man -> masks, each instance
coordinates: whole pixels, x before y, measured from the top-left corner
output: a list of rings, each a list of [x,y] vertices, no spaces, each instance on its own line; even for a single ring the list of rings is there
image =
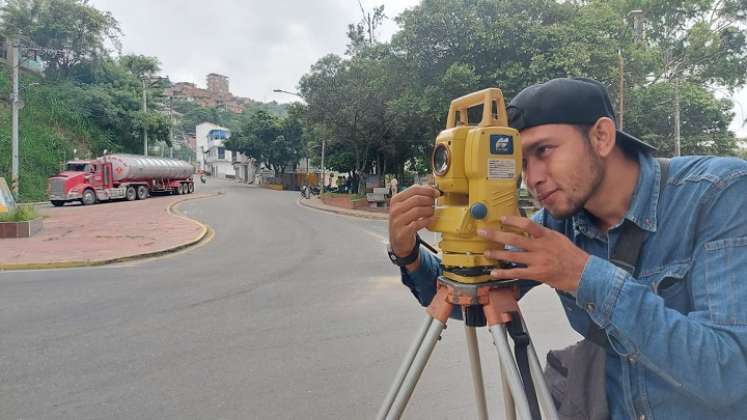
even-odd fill
[[[392,197],[398,193],[398,181],[394,175],[392,175],[392,176],[389,183],[390,196],[392,196]]]
[[[662,182],[662,167],[652,155],[654,148],[615,128],[613,109],[604,87],[589,79],[558,79],[529,87],[517,95],[508,106],[510,125],[520,131],[524,164],[524,179],[529,190],[543,207],[532,219],[509,217],[503,223],[525,230],[529,238],[490,229],[479,233],[487,240],[517,248],[510,253],[497,245],[485,254],[490,258],[518,263],[520,268],[494,269],[491,274],[496,279],[519,278],[540,281],[556,289],[573,329],[587,336],[594,326],[606,336],[606,394],[611,419],[747,419],[747,211],[747,162],[737,159],[709,157],[672,158]],[[427,186],[413,186],[392,198],[389,223],[390,247],[402,268],[402,279],[424,306],[429,303],[435,292],[435,278],[440,274],[439,259],[416,244],[416,233],[433,221],[433,205],[439,191]],[[645,238],[632,274],[607,260],[626,224],[632,224]]]

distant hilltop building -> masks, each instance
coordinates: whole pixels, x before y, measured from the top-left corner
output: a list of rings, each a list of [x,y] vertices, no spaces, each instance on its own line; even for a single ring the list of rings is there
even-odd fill
[[[231,94],[229,87],[229,80],[227,76],[211,73],[206,76],[207,82],[207,89],[198,88],[194,83],[184,82],[174,83],[171,87],[167,89],[166,94],[178,99],[194,102],[203,107],[210,108],[221,108],[236,113],[241,113],[246,105],[252,101],[248,98],[238,97]]]

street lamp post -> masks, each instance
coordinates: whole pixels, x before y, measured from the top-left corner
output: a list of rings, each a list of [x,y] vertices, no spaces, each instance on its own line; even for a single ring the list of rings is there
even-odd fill
[[[325,170],[324,166],[325,166],[324,162],[325,156],[325,141],[323,138],[322,143],[322,148],[321,171],[321,182],[320,193],[324,193],[324,180]],[[295,96],[303,100],[302,96],[296,92],[289,91],[281,89],[273,89],[273,92],[278,93],[283,93]],[[306,182],[308,183],[308,162],[309,158],[307,155],[307,178]]]
[[[159,82],[165,79],[162,77],[149,77],[145,75],[141,75],[142,87],[142,99],[143,121],[143,130],[144,150],[144,154],[146,157],[149,155],[148,151],[148,147],[147,118],[147,88],[153,86],[152,82]],[[148,82],[148,85],[145,83]]]
[[[326,140],[322,138],[322,145],[321,166],[321,182],[320,195],[324,193],[325,179],[325,152]]]
[[[278,93],[284,93],[296,96],[302,99],[303,99],[301,95],[295,92],[288,91],[281,89],[273,89],[273,92]]]

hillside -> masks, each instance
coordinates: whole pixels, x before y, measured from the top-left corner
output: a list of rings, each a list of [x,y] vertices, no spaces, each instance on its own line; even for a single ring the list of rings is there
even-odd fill
[[[79,111],[70,104],[69,98],[62,97],[62,90],[46,84],[44,79],[34,75],[23,74],[21,94],[25,104],[19,115],[20,127],[19,131],[20,201],[41,201],[46,199],[47,177],[56,173],[61,163],[72,156],[73,149],[77,149],[79,154],[84,156],[90,153],[93,135],[92,130],[88,129]],[[0,176],[5,177],[9,185],[11,180],[11,112],[10,105],[7,101],[0,101]],[[8,98],[11,90],[7,70],[0,73],[0,97]]]

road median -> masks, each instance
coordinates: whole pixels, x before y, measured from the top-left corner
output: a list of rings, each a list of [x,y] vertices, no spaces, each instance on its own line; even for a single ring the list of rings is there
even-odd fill
[[[338,214],[355,217],[377,220],[388,220],[388,213],[368,211],[364,210],[342,208],[325,204],[317,197],[312,197],[308,199],[300,198],[299,197],[298,202],[302,206],[322,211]]]
[[[45,218],[43,231],[31,238],[17,239],[5,239],[0,242],[4,252],[0,256],[0,271],[15,270],[56,269],[106,265],[156,257],[180,251],[209,240],[214,235],[210,227],[181,213],[177,207],[188,201],[216,197],[223,194],[196,194],[188,196],[156,197],[144,201],[116,202],[84,207],[74,206],[41,209],[41,213]]]

